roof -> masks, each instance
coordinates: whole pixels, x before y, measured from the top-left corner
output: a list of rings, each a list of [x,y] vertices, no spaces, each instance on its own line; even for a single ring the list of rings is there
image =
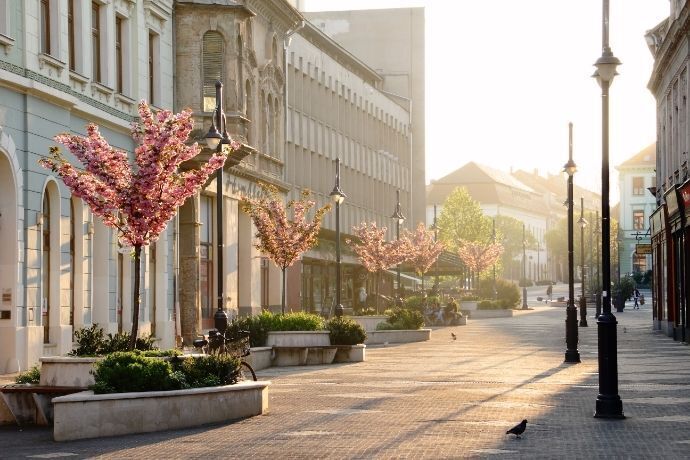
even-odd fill
[[[529,192],[535,193],[535,191],[508,173],[474,162],[470,162],[453,172],[435,181],[435,183],[445,184],[449,183],[459,185],[492,183],[499,184]]]
[[[632,156],[616,167],[619,171],[622,168],[656,167],[656,143],[652,143],[639,152]]]

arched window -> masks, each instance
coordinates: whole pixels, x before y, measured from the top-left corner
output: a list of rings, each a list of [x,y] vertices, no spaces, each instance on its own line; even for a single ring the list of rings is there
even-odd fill
[[[273,130],[272,132],[274,148],[273,149],[273,155],[278,158],[280,149],[280,127],[281,127],[279,114],[280,108],[279,104],[279,100],[276,96],[273,101],[273,121],[272,126]]]
[[[202,64],[203,86],[203,110],[206,112],[212,112],[215,108],[215,84],[217,80],[222,80],[222,69],[224,45],[223,37],[219,32],[213,31],[209,31],[204,34],[202,42]]]
[[[238,101],[241,111],[246,113],[245,98],[244,93],[243,95],[244,88],[241,82],[244,81],[243,72],[243,43],[242,36],[238,33],[236,42],[237,50],[237,81],[241,83],[237,86],[239,90]]]
[[[267,117],[267,140],[268,148],[266,153],[270,155],[274,155],[275,151],[274,138],[274,110],[273,101],[270,95],[268,96]]]
[[[258,140],[260,144],[260,149],[264,152],[262,153],[267,153],[267,131],[268,133],[267,126],[266,101],[265,93],[261,89],[259,101],[260,106],[260,121],[258,126],[260,127],[261,131],[258,131],[261,133]]]
[[[51,264],[50,251],[51,253],[50,234],[50,199],[48,189],[44,194],[42,206],[42,226],[41,230],[42,240],[42,294],[41,317],[43,328],[43,343],[47,344],[50,343],[50,315],[51,269],[50,271]]]
[[[277,40],[275,36],[272,39],[272,49],[271,47],[272,54],[271,59],[272,57],[273,62],[276,67],[279,67],[280,63],[278,51]]]

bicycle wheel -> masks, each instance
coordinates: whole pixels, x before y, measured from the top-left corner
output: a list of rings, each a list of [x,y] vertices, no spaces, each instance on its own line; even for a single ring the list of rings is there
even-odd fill
[[[251,380],[256,381],[257,381],[257,378],[255,372],[251,366],[246,362],[245,361],[241,361],[240,366],[240,380],[249,380],[249,375],[251,375]]]

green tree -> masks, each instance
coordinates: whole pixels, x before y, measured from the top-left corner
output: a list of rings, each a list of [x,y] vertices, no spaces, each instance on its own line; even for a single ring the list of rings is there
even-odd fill
[[[498,216],[495,218],[496,232],[496,241],[503,245],[504,251],[501,257],[501,266],[506,268],[510,266],[517,257],[522,257],[523,249],[523,222],[508,216]],[[526,248],[536,250],[537,248],[537,240],[531,231],[525,230],[524,238]]]
[[[485,243],[491,240],[492,234],[492,224],[491,219],[484,215],[478,202],[472,198],[465,187],[457,187],[451,193],[443,204],[443,208],[438,219],[439,237],[449,251],[456,252],[462,241],[479,242]]]

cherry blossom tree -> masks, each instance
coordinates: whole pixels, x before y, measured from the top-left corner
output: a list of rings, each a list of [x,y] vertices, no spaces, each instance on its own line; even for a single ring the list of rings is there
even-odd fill
[[[259,198],[243,197],[241,203],[241,209],[250,216],[257,230],[256,237],[258,241],[254,246],[260,251],[268,256],[282,271],[282,291],[281,312],[285,314],[286,300],[286,269],[293,264],[305,252],[314,246],[318,241],[318,234],[320,230],[324,214],[331,209],[331,205],[327,204],[317,209],[312,219],[308,219],[307,215],[311,209],[315,207],[316,203],[310,199],[311,193],[308,189],[301,192],[301,199],[289,201],[286,206],[280,197],[276,188],[267,184],[261,184],[265,194]],[[288,217],[288,210],[292,210],[292,221]]]
[[[379,308],[379,286],[380,274],[385,270],[393,266],[406,261],[411,256],[410,239],[403,238],[389,242],[385,241],[385,235],[387,231],[386,227],[378,228],[375,222],[369,223],[366,222],[352,228],[353,235],[357,237],[358,241],[346,239],[346,243],[350,246],[357,255],[360,262],[365,269],[371,273],[376,273],[376,288],[377,292],[376,301],[376,309],[378,314]]]
[[[407,260],[415,270],[422,280],[422,288],[424,291],[424,276],[430,268],[436,261],[444,248],[442,241],[435,241],[433,232],[427,230],[424,224],[420,222],[414,232],[410,232],[406,229],[402,238],[408,240],[408,246],[411,251]]]
[[[503,246],[499,243],[495,243],[491,242],[487,243],[472,241],[461,240],[460,244],[457,250],[459,256],[468,269],[478,275],[496,262],[503,252]]]
[[[130,348],[134,348],[138,332],[140,301],[141,248],[155,242],[187,198],[195,194],[207,181],[210,175],[224,164],[228,151],[214,153],[206,163],[196,169],[180,171],[178,166],[199,154],[200,148],[197,144],[187,145],[186,141],[193,128],[192,111],[187,109],[177,114],[165,109],[154,114],[146,102],[141,100],[138,107],[140,122],[132,125],[132,137],[138,144],[134,152],[134,165],[129,161],[128,152],[110,146],[94,124],[86,125],[87,135],[82,136],[65,133],[55,136],[54,140],[68,149],[84,165],[82,170],[67,161],[57,146],[50,147],[50,157],[39,160],[39,164],[57,174],[75,197],[81,198],[106,226],[117,230],[120,244],[125,247],[132,247],[134,254],[134,297]],[[232,143],[230,150],[239,149],[239,143]]]

